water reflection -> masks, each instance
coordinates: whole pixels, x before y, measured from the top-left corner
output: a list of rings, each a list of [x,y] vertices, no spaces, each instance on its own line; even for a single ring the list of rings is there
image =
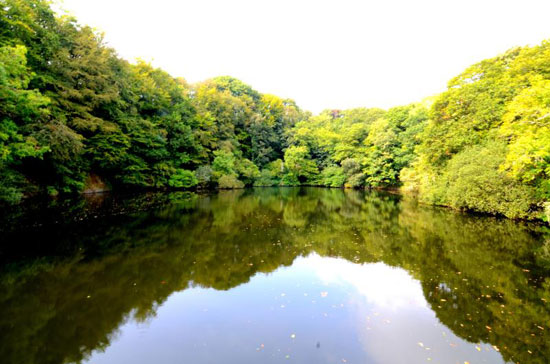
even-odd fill
[[[77,220],[82,222],[7,229],[1,257],[3,264],[0,299],[0,355],[6,362],[19,363],[217,362],[391,362],[494,362],[545,363],[550,355],[550,245],[543,227],[490,218],[466,216],[439,209],[421,207],[393,195],[372,192],[291,188],[248,191],[228,191],[204,197],[185,193],[147,195],[119,200],[109,200],[52,209],[43,219],[52,221]],[[29,212],[17,217],[23,224]]]

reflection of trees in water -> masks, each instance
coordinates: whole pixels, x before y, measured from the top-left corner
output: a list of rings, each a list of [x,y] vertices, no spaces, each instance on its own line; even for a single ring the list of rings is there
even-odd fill
[[[422,251],[410,255],[401,261],[415,262],[419,268],[415,275],[422,283],[425,295],[440,320],[458,335],[472,342],[485,341],[497,346],[505,359],[517,362],[545,362],[550,354],[548,328],[550,316],[550,310],[544,301],[549,294],[548,285],[549,270],[537,268],[534,253],[542,240],[534,232],[521,225],[509,221],[490,218],[474,218],[458,214],[454,215],[440,210],[408,210],[404,208],[400,218],[400,224],[421,246]],[[537,326],[546,326],[546,330],[541,330]],[[546,288],[541,284],[546,281]]]
[[[305,189],[281,188],[231,191],[200,197],[184,193],[150,195],[126,200],[97,203],[87,209],[85,203],[69,213],[73,216],[100,216],[78,224],[69,224],[63,228],[20,231],[10,237],[21,248],[3,251],[25,263],[4,270],[1,282],[0,355],[9,363],[37,362],[60,363],[81,360],[93,350],[107,347],[118,327],[131,316],[142,320],[155,314],[155,308],[173,292],[195,285],[225,290],[246,282],[257,272],[270,272],[283,265],[290,265],[296,257],[314,252],[324,256],[336,256],[360,263],[382,261],[387,264],[404,268],[421,281],[425,296],[440,320],[458,335],[472,342],[485,341],[497,346],[507,361],[543,363],[550,354],[550,298],[549,261],[540,228],[493,218],[467,216],[438,209],[419,207],[412,201],[384,193],[327,189]],[[25,252],[39,245],[38,252],[50,252],[46,258],[25,257]],[[149,212],[140,212],[144,207],[155,207]]]

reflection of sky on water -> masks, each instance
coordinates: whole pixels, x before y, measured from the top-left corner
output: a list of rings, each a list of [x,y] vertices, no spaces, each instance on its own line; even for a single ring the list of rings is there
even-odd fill
[[[297,261],[295,265],[304,265],[314,269],[315,273],[324,284],[344,286],[348,285],[355,291],[363,296],[369,305],[381,307],[394,311],[405,308],[417,307],[426,308],[428,304],[425,299],[419,282],[412,279],[404,269],[392,268],[382,263],[365,264],[361,265],[352,263],[346,260],[334,258],[323,258],[317,255],[311,255],[310,257]]]
[[[157,315],[144,322],[131,320],[121,327],[111,345],[103,353],[95,351],[88,363],[111,363],[276,363],[283,362],[308,363],[502,363],[501,357],[491,346],[469,343],[459,338],[439,322],[423,296],[421,285],[404,270],[390,267],[382,263],[358,265],[342,259],[321,257],[314,254],[308,257],[297,259],[291,267],[283,267],[270,274],[258,274],[247,283],[227,291],[219,291],[197,287],[173,294],[157,309]]]

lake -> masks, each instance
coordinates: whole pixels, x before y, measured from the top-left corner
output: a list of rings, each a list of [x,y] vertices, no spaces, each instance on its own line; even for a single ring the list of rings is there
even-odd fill
[[[0,254],[0,358],[5,363],[350,363],[547,363],[550,356],[550,230],[545,226],[418,205],[413,199],[385,192],[311,188],[259,188],[200,194],[185,192],[135,194],[127,196],[97,195],[76,200],[31,203],[1,212],[2,243]]]

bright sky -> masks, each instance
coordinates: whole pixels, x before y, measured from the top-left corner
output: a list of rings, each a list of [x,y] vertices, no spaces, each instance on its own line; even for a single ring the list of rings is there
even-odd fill
[[[229,75],[239,78],[259,91],[293,99],[303,108],[316,112],[326,108],[377,107],[386,108],[416,101],[444,90],[448,80],[473,63],[499,54],[514,46],[540,43],[543,39],[550,38],[550,0],[544,0],[362,0],[301,0],[64,0],[63,6],[83,23],[105,31],[107,43],[127,59],[143,58],[173,74],[194,82],[221,75]]]

